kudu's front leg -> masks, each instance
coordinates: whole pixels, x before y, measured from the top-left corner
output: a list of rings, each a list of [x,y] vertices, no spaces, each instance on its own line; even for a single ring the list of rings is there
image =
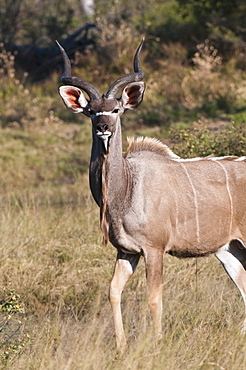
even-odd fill
[[[115,329],[117,352],[123,352],[127,346],[124,331],[122,319],[121,306],[121,295],[125,285],[132,275],[136,268],[140,257],[140,255],[136,254],[127,254],[119,251],[117,257],[113,277],[111,282],[110,287],[109,297],[113,312],[113,316]]]
[[[154,331],[156,339],[159,340],[162,338],[162,298],[163,276],[163,251],[155,250],[150,250],[144,254],[145,261],[146,267],[147,287],[148,291],[148,301],[151,315],[153,322]]]

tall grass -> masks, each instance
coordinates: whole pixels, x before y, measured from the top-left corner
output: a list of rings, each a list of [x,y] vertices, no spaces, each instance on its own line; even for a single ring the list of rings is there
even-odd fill
[[[127,353],[121,357],[115,356],[115,341],[111,310],[108,301],[108,286],[111,278],[116,252],[112,246],[102,246],[99,228],[99,213],[89,191],[87,170],[73,171],[77,164],[70,159],[79,157],[86,162],[89,155],[89,127],[61,124],[50,126],[26,130],[1,129],[2,152],[1,169],[3,174],[1,186],[0,303],[0,344],[1,368],[6,369],[199,369],[242,369],[246,364],[246,350],[245,337],[239,334],[243,317],[243,303],[236,289],[214,256],[196,260],[181,260],[165,255],[164,268],[163,316],[164,335],[162,341],[157,345],[152,341],[151,322],[147,305],[144,265],[143,260],[123,294],[122,308],[129,346]],[[62,158],[68,152],[65,166],[61,166]]]

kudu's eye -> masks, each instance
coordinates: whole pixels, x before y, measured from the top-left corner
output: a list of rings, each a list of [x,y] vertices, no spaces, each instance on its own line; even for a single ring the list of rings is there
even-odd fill
[[[112,113],[118,113],[119,111],[119,109],[114,109]]]
[[[89,108],[88,111],[89,114],[91,115],[95,115],[96,114],[95,111],[94,111]]]

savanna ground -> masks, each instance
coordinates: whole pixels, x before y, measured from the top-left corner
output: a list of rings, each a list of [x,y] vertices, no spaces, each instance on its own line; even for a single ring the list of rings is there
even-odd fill
[[[123,314],[129,346],[128,352],[122,357],[115,357],[115,341],[111,310],[108,301],[108,288],[113,270],[116,253],[112,245],[102,246],[102,238],[99,228],[99,212],[89,192],[87,170],[90,145],[90,123],[80,125],[56,122],[49,125],[23,130],[8,128],[1,130],[1,167],[2,171],[1,194],[1,222],[0,277],[1,307],[0,320],[1,360],[3,369],[230,369],[242,369],[246,364],[246,348],[245,337],[240,334],[243,317],[243,302],[236,289],[215,257],[181,260],[165,255],[163,304],[164,308],[163,323],[164,335],[160,344],[155,346],[151,333],[151,324],[146,299],[146,286],[143,260],[123,294]],[[76,162],[81,170],[76,171]]]
[[[31,84],[27,76],[15,70],[14,56],[1,49],[1,84],[0,169],[1,173],[0,192],[1,221],[0,266],[0,369],[72,370],[83,369],[215,369],[236,370],[246,368],[246,338],[240,332],[244,314],[243,302],[236,288],[214,256],[197,259],[179,260],[170,256],[164,256],[163,318],[163,338],[157,346],[153,341],[149,311],[147,306],[144,264],[140,262],[135,274],[123,293],[122,302],[123,316],[129,348],[123,356],[116,356],[112,315],[108,299],[108,289],[117,252],[111,245],[103,246],[99,223],[99,211],[91,196],[88,183],[88,171],[91,142],[90,120],[67,112],[58,95],[59,73],[54,73],[45,81]],[[238,47],[224,60],[211,40],[205,39],[197,44],[192,56],[188,56],[187,45],[177,41],[163,42],[156,37],[147,37],[141,60],[146,76],[147,87],[143,103],[137,111],[126,113],[123,119],[123,141],[126,149],[126,136],[145,135],[158,138],[169,145],[177,154],[187,157],[211,155],[245,155],[246,139],[246,112],[245,55]],[[91,50],[84,55],[77,55],[74,68],[76,74],[89,80],[102,92],[122,73],[130,72],[133,55],[141,37],[139,33],[122,20],[116,34],[109,27],[106,32],[101,21],[100,50],[113,52],[112,61]],[[165,13],[173,21],[176,14],[170,7],[174,0],[162,3],[169,7]],[[153,34],[153,12],[148,9]]]

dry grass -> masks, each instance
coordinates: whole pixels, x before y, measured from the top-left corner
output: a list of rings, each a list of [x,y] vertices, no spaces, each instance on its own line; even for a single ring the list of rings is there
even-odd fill
[[[246,350],[245,337],[239,334],[243,317],[243,303],[236,289],[214,257],[180,260],[166,256],[164,266],[164,313],[163,317],[164,335],[162,341],[157,345],[153,342],[150,319],[146,301],[146,286],[143,260],[123,295],[123,312],[129,346],[128,352],[122,357],[115,357],[115,342],[111,310],[107,299],[109,282],[112,274],[116,253],[112,246],[102,247],[99,226],[99,212],[90,195],[87,170],[73,171],[77,165],[71,158],[79,158],[87,165],[90,143],[88,138],[90,131],[89,126],[65,125],[61,123],[23,131],[7,129],[1,131],[1,145],[2,151],[1,170],[3,174],[1,188],[1,214],[0,227],[1,233],[0,256],[0,325],[2,329],[0,336],[2,369],[150,369],[241,369],[246,366]]]

